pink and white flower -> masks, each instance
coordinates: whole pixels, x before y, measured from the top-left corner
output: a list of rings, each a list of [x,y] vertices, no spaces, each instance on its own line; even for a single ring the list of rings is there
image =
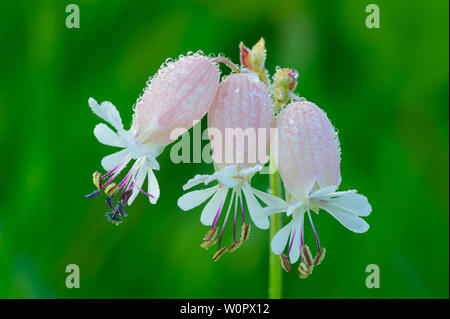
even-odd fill
[[[250,216],[257,227],[264,229],[269,227],[268,217],[259,217],[255,214],[262,208],[255,197],[259,197],[264,201],[266,194],[251,187],[251,179],[264,165],[260,157],[253,157],[257,160],[250,160],[252,152],[268,152],[270,129],[273,125],[273,103],[266,87],[255,74],[232,74],[221,82],[217,95],[208,114],[208,130],[210,137],[215,168],[216,172],[211,175],[197,175],[183,186],[184,191],[202,183],[206,185],[217,180],[217,185],[205,189],[192,191],[183,195],[178,201],[178,206],[186,211],[198,206],[211,198],[204,208],[200,219],[203,224],[212,227],[205,237],[202,247],[207,248],[215,243],[217,239],[219,220],[225,213],[219,238],[218,251],[213,258],[215,260],[226,251],[225,247],[221,248],[221,241],[233,204],[234,210],[233,244],[229,247],[228,251],[234,250],[247,238],[250,224],[245,220],[243,197],[246,202]],[[248,129],[253,130],[264,129],[265,135],[253,135],[257,137],[243,142],[244,136],[242,132]],[[240,134],[235,135],[236,139],[230,140],[222,139],[226,134],[226,129],[238,129]],[[240,238],[237,240],[236,231],[239,207],[243,225]],[[231,193],[227,211],[223,210],[227,197]],[[230,145],[233,145],[231,155],[227,153]],[[226,157],[232,161],[225,161]]]
[[[340,168],[340,147],[337,135],[325,112],[309,101],[303,101],[289,104],[280,112],[277,125],[279,130],[278,159],[278,169],[286,190],[288,200],[279,205],[271,205],[261,210],[261,216],[267,216],[277,213],[283,212],[292,217],[291,221],[280,230],[273,238],[271,242],[272,251],[276,254],[282,254],[287,245],[287,255],[292,263],[297,262],[302,256],[304,225],[304,217],[307,215],[315,235],[319,252],[321,250],[318,236],[312,220],[311,211],[319,214],[320,209],[325,210],[336,219],[345,227],[354,232],[359,233],[367,232],[369,226],[365,220],[361,218],[369,215],[372,209],[365,196],[358,194],[356,190],[342,191],[337,191],[341,181]]]
[[[118,111],[112,103],[108,102],[97,103],[93,98],[89,98],[89,105],[93,112],[112,126],[116,132],[104,124],[98,124],[94,130],[94,136],[103,144],[123,149],[103,158],[101,164],[107,172],[103,176],[99,172],[94,173],[94,183],[99,189],[86,197],[97,197],[103,190],[108,196],[107,202],[113,212],[106,216],[112,221],[120,222],[126,204],[130,205],[139,193],[147,195],[151,203],[155,204],[160,194],[159,186],[153,171],[159,169],[159,165],[156,159],[166,146],[177,137],[170,135],[174,129],[184,128],[189,129],[195,120],[201,119],[207,112],[217,92],[220,75],[219,68],[206,57],[195,54],[191,56],[182,57],[178,60],[164,65],[146,88],[142,97],[137,102],[131,128],[125,131]],[[113,183],[130,162],[134,162],[124,178],[119,183]],[[119,192],[118,206],[114,208],[112,197]],[[148,184],[147,192],[142,189],[142,185],[148,177]]]

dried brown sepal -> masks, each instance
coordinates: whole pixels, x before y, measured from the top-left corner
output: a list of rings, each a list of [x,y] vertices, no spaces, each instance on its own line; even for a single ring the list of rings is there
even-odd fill
[[[96,186],[98,190],[100,190],[102,186],[101,179],[101,173],[97,171],[93,173],[93,182],[95,186]]]
[[[312,267],[308,267],[305,263],[301,262],[298,269],[299,273],[298,277],[302,279],[304,279],[308,277],[312,272]]]
[[[250,228],[250,223],[243,223],[242,227],[241,228],[240,241],[242,242],[248,239],[249,238]]]
[[[112,196],[117,192],[119,188],[118,187],[115,183],[111,183],[113,184],[108,185],[105,190],[105,194],[108,196]]]
[[[303,245],[301,248],[301,252],[304,259],[305,264],[309,267],[313,266],[314,264],[313,265],[314,260],[310,250],[308,246],[307,245]]]
[[[314,265],[316,266],[320,264],[323,260],[325,257],[326,249],[323,247],[322,247],[317,254],[314,259]]]
[[[217,261],[227,250],[227,249],[228,248],[224,247],[222,248],[215,253],[213,257],[212,256],[213,261]]]
[[[281,254],[280,257],[281,261],[281,265],[283,269],[287,272],[291,272],[291,269],[292,271],[291,265],[286,255],[285,254]]]
[[[241,240],[239,240],[235,242],[228,248],[228,252],[232,252],[236,250],[240,247],[242,243]]]

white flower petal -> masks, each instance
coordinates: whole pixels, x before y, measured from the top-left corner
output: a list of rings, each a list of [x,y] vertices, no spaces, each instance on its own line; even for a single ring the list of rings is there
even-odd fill
[[[126,148],[122,150],[114,153],[104,157],[101,162],[102,167],[107,171],[110,171],[122,162],[129,154],[129,152]]]
[[[209,175],[195,175],[194,178],[190,179],[183,187],[183,190],[186,190],[191,188],[201,183],[205,183],[205,181],[211,176]]]
[[[290,251],[289,258],[291,263],[296,263],[298,260],[300,256],[300,244],[301,232],[303,225],[304,217],[304,213],[300,213],[302,214],[298,214],[295,218],[294,217],[292,222],[294,223],[295,231],[294,239],[292,245],[292,247]]]
[[[147,167],[144,163],[139,169],[135,178],[134,179],[134,185],[132,194],[129,199],[128,201],[128,205],[131,205],[137,196],[140,192],[139,188],[140,189],[142,189],[142,186],[147,176]]]
[[[330,198],[344,196],[354,194],[358,193],[357,192],[356,190],[348,190],[346,191],[333,192],[329,194],[328,193],[328,197],[332,197]]]
[[[369,228],[368,223],[361,218],[351,213],[349,213],[335,206],[326,203],[321,205],[321,208],[325,209],[329,213],[336,219],[345,227],[352,231],[357,233],[361,233],[366,232]]]
[[[107,101],[102,102],[100,106],[96,100],[91,97],[88,102],[92,110],[95,114],[109,123],[119,131],[123,130],[123,126],[119,112],[117,110],[113,104]]]
[[[106,125],[102,123],[101,123],[96,126],[94,130],[94,134],[100,143],[111,146],[120,147],[125,147],[126,145],[125,141],[116,133]]]
[[[185,194],[179,198],[177,203],[180,208],[185,211],[189,210],[200,205],[209,198],[217,191],[218,187],[217,185],[210,188],[200,190],[196,190],[189,192]]]
[[[291,231],[292,223],[292,221],[291,221],[277,232],[273,238],[271,242],[271,247],[274,254],[279,255],[282,253],[285,248],[288,241],[289,235]]]
[[[258,210],[255,215],[258,217],[267,217],[278,213],[285,212],[287,208],[286,206],[281,207],[269,206],[267,207],[265,207]]]
[[[328,205],[330,205],[345,212],[360,216],[366,217],[371,213],[372,209],[366,197],[362,195],[355,193],[349,193],[349,194],[342,196],[336,198],[328,199]]]
[[[250,216],[253,221],[258,228],[263,229],[268,229],[270,224],[269,225],[269,220],[267,216],[261,216],[257,213],[261,212],[262,208],[254,196],[253,192],[250,188],[250,186],[246,183],[242,188],[246,201]]]
[[[238,185],[241,181],[240,179],[236,179],[237,173],[238,175],[237,168],[235,165],[231,165],[223,168],[215,173],[209,177],[205,183],[206,184],[207,184],[212,181],[217,179],[218,180],[223,184],[230,188],[233,188]]]
[[[294,243],[293,241],[292,247],[289,254],[289,258],[292,265],[293,264],[297,262],[299,258],[300,254],[300,249],[299,245],[300,241],[300,234],[296,234],[298,233],[296,231],[294,238]]]
[[[155,204],[156,204],[157,200],[159,199],[160,193],[159,185],[155,175],[152,169],[149,169],[148,172],[148,193],[154,197],[149,197],[149,199],[150,203]]]
[[[299,201],[292,204],[291,204],[287,207],[286,214],[288,216],[292,215],[297,209],[302,208],[303,211],[304,209],[304,207],[303,202]]]
[[[337,190],[338,186],[328,186],[323,188],[322,188],[314,192],[310,195],[310,198],[315,198],[320,199],[320,198],[329,196],[330,194],[335,192]]]
[[[160,167],[158,161],[157,162],[156,158],[149,154],[147,154],[146,159],[147,163],[146,163],[147,165],[150,169],[159,171]]]
[[[254,174],[260,171],[263,167],[263,165],[259,164],[242,170],[238,173],[239,176],[246,177]]]
[[[213,222],[220,205],[222,205],[226,197],[228,192],[228,188],[222,187],[217,191],[205,207],[202,212],[201,217],[200,219],[202,224],[208,226],[212,225]]]
[[[260,198],[263,202],[269,206],[280,207],[286,207],[287,205],[286,201],[268,193],[263,192],[252,187],[251,188],[251,189],[255,194],[258,198]]]

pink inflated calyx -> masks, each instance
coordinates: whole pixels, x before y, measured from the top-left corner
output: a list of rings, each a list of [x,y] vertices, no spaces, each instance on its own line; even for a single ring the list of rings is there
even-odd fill
[[[337,186],[341,183],[340,166],[340,151],[339,142],[335,130],[324,111],[319,108],[313,103],[306,101],[288,104],[280,113],[278,119],[279,139],[278,152],[279,163],[278,168],[284,184],[287,190],[298,200],[305,200],[309,194],[315,187],[320,188],[331,186]]]
[[[217,167],[222,168],[229,165],[239,164],[241,169],[264,163],[268,158],[270,129],[273,125],[274,118],[273,113],[273,103],[266,87],[255,74],[232,74],[222,81],[219,87],[217,95],[208,114],[208,124],[214,160]]]
[[[177,137],[170,134],[174,129],[183,128],[188,129],[193,126],[193,121],[200,120],[207,112],[210,107],[218,89],[220,74],[218,67],[206,57],[196,54],[192,56],[185,56],[174,62],[169,62],[166,66],[162,67],[146,89],[142,97],[136,105],[133,127],[138,138],[153,144],[166,144]]]

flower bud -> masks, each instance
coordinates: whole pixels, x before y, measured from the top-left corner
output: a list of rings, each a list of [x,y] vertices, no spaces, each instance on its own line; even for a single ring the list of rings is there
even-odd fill
[[[286,103],[290,100],[290,92],[294,91],[297,85],[298,73],[295,69],[285,68],[279,68],[276,72],[273,78],[273,91],[272,95],[275,101],[276,107],[278,107]]]
[[[263,38],[259,38],[261,39],[253,46],[251,50],[245,47],[241,41],[240,46],[240,59],[241,65],[246,67],[246,68],[255,72],[259,73],[264,71],[264,66],[266,55],[265,42]]]

